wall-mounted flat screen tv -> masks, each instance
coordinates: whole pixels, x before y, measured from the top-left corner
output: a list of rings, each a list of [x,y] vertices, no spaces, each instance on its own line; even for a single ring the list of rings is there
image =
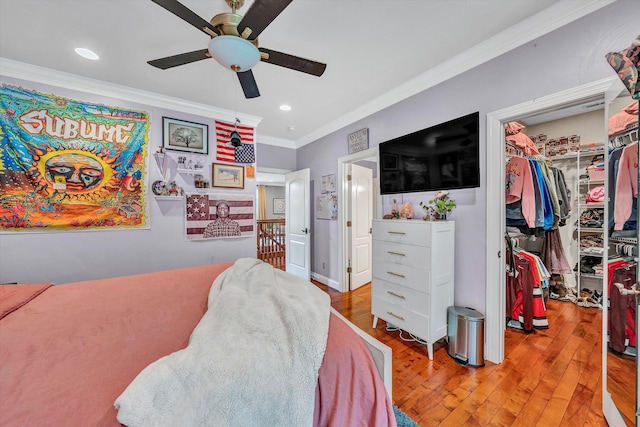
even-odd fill
[[[477,112],[379,144],[379,154],[380,186],[381,194],[391,194],[479,187],[479,113]]]

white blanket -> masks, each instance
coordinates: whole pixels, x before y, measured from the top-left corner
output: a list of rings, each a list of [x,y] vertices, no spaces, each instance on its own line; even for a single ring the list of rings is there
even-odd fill
[[[254,259],[240,259],[215,280],[209,293],[208,310],[194,330],[186,348],[164,357],[146,367],[117,399],[118,421],[130,427],[143,426],[311,426],[313,422],[315,390],[320,367],[326,346],[330,311],[329,296],[310,283]]]

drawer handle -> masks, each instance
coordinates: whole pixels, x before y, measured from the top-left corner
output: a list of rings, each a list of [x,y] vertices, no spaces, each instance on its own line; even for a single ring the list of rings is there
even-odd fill
[[[401,253],[392,251],[388,251],[388,254],[396,255],[401,256],[407,256],[403,253]]]
[[[387,311],[387,315],[388,314],[399,319],[403,321],[405,320],[404,317],[397,315],[390,311]]]
[[[404,296],[391,291],[387,291],[388,293],[389,294],[396,297],[403,299],[405,299],[405,297]]]
[[[401,274],[388,271],[387,273],[391,275],[393,275],[401,278],[405,278],[405,276]]]
[[[392,231],[388,231],[389,234],[405,235],[407,234],[404,232]]]

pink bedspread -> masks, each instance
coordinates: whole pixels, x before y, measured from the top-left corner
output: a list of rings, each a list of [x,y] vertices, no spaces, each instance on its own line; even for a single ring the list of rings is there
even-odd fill
[[[144,367],[161,357],[185,347],[192,330],[205,312],[209,289],[215,277],[231,264],[227,263],[133,276],[53,286],[40,293],[0,320],[0,426],[50,425],[55,426],[118,426],[113,402]],[[396,426],[392,407],[381,379],[362,340],[343,321],[331,315],[329,338],[316,394],[316,426]]]

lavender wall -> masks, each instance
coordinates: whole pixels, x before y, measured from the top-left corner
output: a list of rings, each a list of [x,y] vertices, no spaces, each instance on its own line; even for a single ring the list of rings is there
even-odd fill
[[[486,188],[486,113],[612,76],[613,72],[604,59],[605,53],[626,48],[638,34],[638,3],[634,0],[620,0],[585,17],[458,76],[333,133],[297,150],[297,165],[299,169],[310,168],[312,181],[318,182],[323,174],[337,173],[337,158],[347,155],[347,134],[365,127],[369,129],[370,146],[374,147],[381,142],[476,111],[480,112],[480,135],[481,187],[476,189],[454,190],[450,194],[459,204],[451,219],[456,221],[456,233],[455,304],[484,310],[486,286],[483,282],[487,255],[485,248],[486,221],[486,196],[488,191],[503,191],[503,188]],[[338,225],[336,221],[323,221],[315,220],[313,226],[314,240],[312,270],[338,282]],[[410,201],[414,206],[415,217],[422,217],[418,202],[428,200],[434,193],[413,193],[397,197],[398,201]],[[388,212],[391,197],[386,197],[383,212]],[[324,262],[328,265],[325,271],[317,268]],[[316,184],[314,198],[320,190]]]
[[[257,140],[258,144],[257,149],[258,153],[257,164],[258,167],[288,170],[292,171],[296,171],[296,150],[277,146],[262,144],[260,142],[260,137],[258,136]]]

